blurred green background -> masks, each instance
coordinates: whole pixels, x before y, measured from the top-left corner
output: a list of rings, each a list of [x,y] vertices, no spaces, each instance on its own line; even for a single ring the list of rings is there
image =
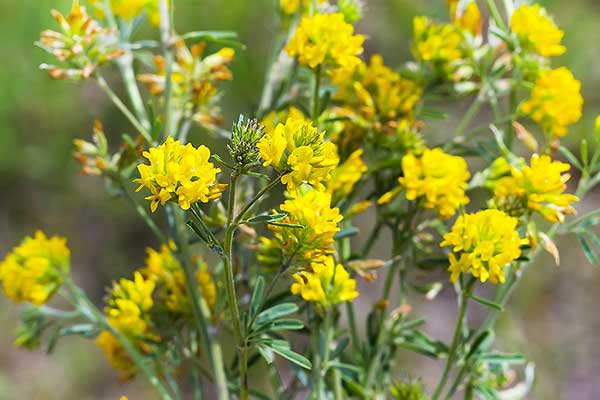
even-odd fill
[[[131,131],[127,123],[92,82],[80,84],[51,80],[37,66],[51,58],[33,45],[41,30],[56,27],[49,11],[52,7],[67,12],[70,2],[65,0],[14,1],[0,0],[0,223],[0,255],[4,254],[24,237],[39,227],[48,233],[68,236],[73,255],[73,275],[99,303],[107,283],[143,264],[145,246],[156,243],[123,200],[108,198],[100,179],[78,175],[78,166],[72,157],[72,140],[77,137],[90,138],[93,118],[101,118],[108,134],[115,144],[121,133]],[[600,303],[600,272],[586,262],[575,242],[568,239],[560,242],[563,264],[557,269],[547,256],[529,272],[500,323],[503,338],[497,343],[501,349],[524,351],[536,366],[537,378],[531,399],[556,399],[583,400],[600,398],[600,315],[594,306]],[[131,400],[154,398],[137,383],[120,383],[100,352],[93,344],[77,339],[60,342],[53,356],[14,349],[12,343],[18,320],[18,309],[1,297],[0,309],[0,400],[9,399],[118,399],[121,394],[128,394]],[[177,2],[176,22],[178,31],[220,29],[237,31],[248,49],[238,52],[233,66],[234,80],[224,85],[223,108],[227,126],[241,113],[252,113],[258,102],[270,50],[279,22],[275,0],[181,0]],[[594,0],[542,1],[555,16],[557,23],[566,32],[565,43],[569,51],[554,63],[567,65],[582,82],[586,117],[572,129],[565,143],[575,148],[583,137],[593,137],[593,119],[597,113],[600,89],[600,47],[596,44],[600,29],[600,2]],[[389,65],[396,66],[408,59],[413,15],[420,13],[446,19],[444,0],[372,0],[367,3],[367,14],[356,29],[367,36],[366,54],[381,52]],[[429,317],[428,328],[433,335],[447,338],[455,313],[451,292],[446,291],[436,300],[417,309]],[[429,383],[438,376],[430,363],[415,358],[415,365]],[[455,121],[446,121],[428,130],[427,137],[438,141],[446,135],[443,126],[454,126]],[[600,206],[598,193],[594,193],[579,207],[580,213]]]

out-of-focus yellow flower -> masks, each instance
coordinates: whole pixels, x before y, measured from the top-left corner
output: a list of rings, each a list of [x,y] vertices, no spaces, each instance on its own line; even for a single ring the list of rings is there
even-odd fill
[[[69,272],[70,252],[67,247],[65,238],[55,237],[47,238],[43,232],[37,231],[33,237],[26,237],[21,244],[13,249],[0,264],[0,277],[5,295],[16,303],[27,301],[39,306],[47,302],[59,288],[63,281],[63,275]]]
[[[552,222],[563,222],[566,215],[576,213],[571,203],[579,201],[578,197],[564,192],[570,175],[565,173],[571,168],[569,164],[552,160],[550,156],[534,154],[531,158],[530,166],[526,165],[524,160],[520,159],[522,165],[518,168],[511,165],[509,175],[500,178],[492,182],[495,197],[494,202],[502,209],[505,204],[510,208],[516,202],[521,202],[527,209],[539,212],[548,220]]]
[[[155,212],[159,204],[164,205],[171,200],[177,200],[181,208],[185,210],[189,209],[192,203],[199,202],[206,202],[220,197],[225,186],[216,183],[216,176],[220,169],[214,167],[213,163],[209,162],[210,156],[210,150],[204,145],[195,148],[190,143],[184,145],[170,137],[163,144],[150,149],[142,155],[149,160],[150,164],[138,164],[138,170],[141,176],[133,182],[140,184],[138,191],[145,187],[152,193],[146,199],[151,201],[151,211]]]
[[[461,10],[457,10],[458,1],[452,1],[450,5],[451,17],[455,25],[471,33],[471,35],[476,36],[480,35],[482,26],[481,14],[476,1],[471,1]]]
[[[411,153],[404,156],[402,160],[402,168],[404,176],[399,178],[399,184],[406,190],[406,199],[411,200],[423,199],[423,206],[427,209],[436,209],[441,217],[446,218],[452,217],[460,206],[468,204],[469,200],[465,193],[470,175],[466,161],[461,157],[451,155],[444,152],[441,148],[425,149],[420,159]],[[396,189],[383,195],[377,203],[381,204],[389,202],[400,191]]]
[[[135,272],[134,280],[122,279],[113,285],[109,293],[105,312],[109,324],[142,352],[147,354],[149,346],[144,339],[150,339],[156,336],[151,330],[149,313],[154,304],[152,296],[156,284],[150,279],[145,279],[140,272]],[[109,361],[114,368],[126,373],[133,373],[134,364],[116,337],[110,331],[103,331],[95,341],[103,350]]]
[[[413,19],[413,25],[414,43],[412,48],[414,55],[418,61],[435,63],[441,65],[451,63],[463,57],[463,53],[460,47],[462,38],[455,25],[451,24],[442,24],[433,22],[424,16],[418,16]]]
[[[340,230],[337,224],[343,218],[338,208],[331,208],[331,194],[312,190],[298,190],[295,195],[280,206],[281,211],[287,213],[287,217],[280,220],[277,225],[268,225],[269,229],[274,232],[274,239],[261,238],[259,261],[267,267],[298,266],[305,266],[317,257],[333,253],[334,235]]]
[[[499,210],[489,209],[472,214],[467,214],[459,216],[449,233],[445,234],[440,246],[452,247],[453,252],[449,254],[451,278],[453,282],[457,281],[461,273],[469,273],[483,282],[489,280],[495,284],[505,282],[504,267],[521,255],[521,240],[516,230],[518,219],[510,216]]]
[[[361,62],[357,56],[363,52],[364,37],[360,35],[355,35],[353,26],[345,22],[343,14],[337,13],[330,14],[317,14],[311,17],[307,16],[302,18],[293,36],[285,48],[286,52],[292,57],[297,57],[299,63],[313,69],[325,63],[333,67],[351,68]]]
[[[41,33],[40,40],[37,44],[42,48],[67,64],[67,68],[43,64],[42,68],[47,70],[52,79],[82,79],[90,77],[98,67],[111,61],[124,54],[123,50],[117,48],[117,36],[116,32],[103,28],[92,18],[86,12],[85,7],[80,6],[78,0],[74,0],[70,13],[66,17],[56,10],[52,10],[52,14],[60,26],[61,32],[46,30]]]
[[[110,0],[109,2],[110,10],[114,16],[120,17],[128,21],[130,21],[139,16],[145,13],[152,25],[159,26],[160,20],[159,4],[158,0]],[[91,0],[90,4],[95,7],[99,15],[104,16],[105,12],[105,4],[104,0]]]
[[[206,43],[202,42],[194,45],[189,49],[181,39],[175,42],[175,62],[171,76],[173,100],[180,104],[179,108],[191,111],[191,118],[196,122],[209,128],[219,125],[222,121],[220,110],[216,102],[218,98],[218,86],[220,82],[232,79],[232,74],[228,67],[234,57],[234,50],[230,48],[222,48],[217,52],[202,58]],[[138,75],[138,80],[146,84],[151,93],[155,95],[160,95],[164,92],[166,83],[166,71],[164,58],[158,55],[153,58],[156,66],[156,73],[147,73]]]
[[[545,9],[538,4],[531,5],[523,4],[513,13],[510,23],[512,31],[516,34],[523,48],[532,50],[540,55],[547,57],[561,55],[567,50],[561,43],[564,33],[558,28],[547,14]]]
[[[279,123],[285,124],[288,119],[297,120],[306,119],[302,111],[292,105],[291,107],[278,111],[272,111],[264,117],[261,121],[261,126],[262,124],[266,133],[272,134]]]
[[[363,151],[362,149],[358,149],[351,154],[345,161],[332,171],[330,179],[327,182],[327,190],[332,196],[334,205],[348,196],[353,191],[356,184],[362,177],[368,168],[366,164],[361,158]]]
[[[171,248],[163,244],[159,251],[149,248],[147,250],[146,266],[140,271],[150,279],[155,282],[158,287],[157,292],[157,298],[161,299],[166,305],[169,310],[173,312],[191,316],[191,306],[186,286],[184,273],[181,265],[172,252],[175,244],[171,244]],[[197,275],[198,284],[203,297],[210,308],[213,308],[216,303],[216,286],[206,263],[201,262]]]
[[[541,71],[536,81],[529,100],[521,104],[520,110],[531,117],[535,121],[541,125],[545,132],[561,137],[567,135],[567,126],[577,122],[581,117],[582,113],[583,101],[581,94],[581,84],[565,66],[560,68]]]
[[[336,264],[332,256],[328,256],[320,258],[310,264],[310,268],[296,273],[293,276],[294,282],[291,286],[291,292],[295,295],[299,295],[306,301],[316,303],[325,308],[331,307],[342,302],[351,301],[359,295],[356,289],[356,281],[350,277],[348,273],[341,264]]]
[[[280,181],[287,186],[288,191],[293,192],[302,184],[306,183],[320,190],[324,189],[323,181],[328,179],[331,171],[338,165],[339,159],[335,145],[323,139],[325,132],[319,132],[317,128],[313,126],[310,120],[288,118],[285,124],[278,124],[272,133],[267,132],[259,142],[257,146],[264,161],[263,166],[271,166],[284,174]]]

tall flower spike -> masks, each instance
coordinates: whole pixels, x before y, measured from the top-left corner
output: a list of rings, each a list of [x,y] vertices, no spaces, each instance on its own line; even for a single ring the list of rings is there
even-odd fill
[[[157,147],[151,148],[142,155],[149,160],[150,164],[138,164],[140,178],[133,180],[140,185],[137,190],[147,188],[152,194],[145,198],[151,202],[151,211],[155,212],[159,204],[164,206],[169,200],[176,200],[182,209],[186,210],[190,208],[192,203],[201,202],[205,203],[220,197],[226,186],[217,183],[216,177],[220,169],[214,167],[213,163],[209,162],[210,156],[210,150],[204,145],[195,148],[189,143],[184,145],[170,137],[163,144]]]

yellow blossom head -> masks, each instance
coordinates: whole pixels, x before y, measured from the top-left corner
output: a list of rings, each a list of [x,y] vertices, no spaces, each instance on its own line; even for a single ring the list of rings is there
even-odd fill
[[[454,24],[442,24],[430,21],[426,16],[418,16],[413,19],[413,25],[414,43],[412,49],[417,60],[423,62],[430,62],[446,68],[447,64],[451,63],[463,57],[463,53],[461,47],[462,37]]]
[[[521,165],[517,167],[511,166],[508,174],[492,182],[495,197],[494,201],[495,205],[503,209],[506,207],[514,209],[515,205],[540,213],[548,220],[552,222],[563,222],[566,215],[576,213],[571,203],[578,201],[578,197],[564,192],[570,175],[566,173],[570,168],[569,164],[552,160],[550,156],[534,154],[531,158],[530,166],[525,165],[524,160],[519,160]]]
[[[281,182],[287,186],[288,191],[293,192],[301,185],[305,183],[319,189],[324,189],[323,182],[327,180],[332,169],[338,165],[339,159],[335,145],[323,139],[325,132],[319,132],[317,128],[313,126],[311,120],[288,118],[285,124],[278,124],[272,132],[266,132],[257,145],[264,166],[272,166],[283,174]]]
[[[294,106],[289,107],[278,111],[272,111],[268,114],[261,120],[261,125],[264,127],[264,131],[270,134],[272,134],[279,123],[285,124],[288,119],[296,120],[301,119],[299,120],[306,119],[302,111]]]
[[[461,11],[457,9],[457,2],[454,2],[454,12],[451,6],[451,17],[456,26],[470,33],[471,35],[476,36],[480,35],[482,27],[482,20],[480,11],[476,1],[471,1],[465,5]]]
[[[216,183],[216,176],[220,169],[214,167],[213,163],[209,162],[210,156],[210,150],[205,146],[194,147],[189,143],[184,145],[170,137],[163,144],[152,148],[142,154],[149,160],[149,164],[143,164],[137,165],[140,177],[133,182],[140,184],[138,191],[145,187],[152,193],[146,199],[151,201],[151,210],[155,212],[159,204],[164,205],[171,200],[176,200],[184,211],[189,209],[192,203],[205,202],[220,197],[224,187]]]
[[[422,199],[424,209],[436,209],[442,218],[448,218],[453,216],[461,205],[468,204],[469,200],[465,193],[470,175],[466,161],[461,157],[448,154],[439,148],[424,150],[420,158],[411,153],[404,156],[402,160],[402,168],[404,176],[399,178],[399,182],[406,192],[406,198],[412,201]]]
[[[535,121],[541,125],[545,132],[557,136],[566,136],[568,126],[580,120],[582,114],[583,100],[581,93],[581,84],[565,66],[560,68],[541,71],[536,81],[529,100],[521,104],[520,110],[531,117]]]
[[[33,237],[26,237],[21,244],[13,249],[0,264],[0,277],[5,295],[17,303],[26,301],[39,306],[47,302],[58,289],[63,281],[63,275],[69,272],[70,252],[67,247],[65,238],[55,237],[47,238],[43,232],[37,231]]]
[[[360,180],[368,168],[366,164],[361,158],[363,151],[362,149],[358,149],[351,154],[345,161],[332,171],[330,179],[327,182],[327,190],[332,196],[334,205],[348,196],[353,190],[355,186]]]
[[[459,216],[449,233],[445,234],[440,246],[445,247],[452,247],[452,251],[449,256],[450,263],[451,281],[456,282],[461,273],[470,274],[484,282],[488,280],[495,284],[505,282],[504,270],[505,266],[521,256],[520,244],[521,240],[516,230],[518,219],[510,216],[499,210],[489,209],[472,214],[467,214]]]
[[[348,273],[341,264],[336,264],[332,256],[326,256],[318,259],[310,264],[310,267],[293,275],[294,282],[291,286],[291,290],[292,294],[301,296],[305,301],[315,303],[325,308],[331,307],[339,303],[347,301],[351,301],[359,295],[356,289],[356,281],[350,277]]]
[[[108,3],[111,12],[114,16],[122,18],[127,21],[131,21],[135,18],[146,14],[152,25],[159,26],[160,22],[159,1],[157,0],[110,0]],[[102,16],[105,14],[105,4],[104,0],[91,0],[90,4],[95,7],[99,15]]]
[[[360,35],[355,35],[353,26],[345,22],[343,14],[338,13],[330,14],[316,14],[312,16],[306,16],[302,18],[293,36],[285,48],[286,52],[292,57],[296,57],[301,64],[313,69],[324,64],[336,67],[350,68],[358,64],[360,60],[357,56],[363,52],[364,37]]]
[[[548,57],[561,55],[567,50],[561,43],[564,34],[554,23],[543,8],[538,4],[531,5],[523,4],[513,13],[510,23],[512,31],[516,34],[523,49],[530,49],[542,56]]]

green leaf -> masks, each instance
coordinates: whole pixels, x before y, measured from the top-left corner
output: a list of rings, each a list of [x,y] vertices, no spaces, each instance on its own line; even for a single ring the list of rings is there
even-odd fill
[[[288,303],[290,302],[276,305],[268,309],[261,312],[258,316],[256,322],[256,326],[261,325],[269,323],[278,318],[294,313],[298,311],[298,306],[294,303]]]
[[[222,45],[235,47],[245,49],[246,47],[245,45],[237,40],[237,33],[230,31],[192,31],[194,32],[189,32],[180,36],[185,40],[189,40],[204,41],[218,44]]]
[[[490,300],[475,295],[471,295],[470,298],[476,302],[483,305],[494,309],[499,311],[503,311],[504,310],[503,306]]]
[[[347,228],[342,230],[338,232],[334,235],[334,240],[338,240],[349,237],[354,236],[360,232],[359,228],[355,227],[349,227]]]
[[[273,321],[269,328],[270,331],[291,330],[300,330],[304,328],[304,324],[301,320],[293,319],[280,319]]]
[[[312,366],[311,362],[305,357],[295,352],[288,348],[289,349],[271,347],[271,350],[275,353],[285,358],[291,362],[303,368],[310,370]]]
[[[578,239],[586,257],[590,263],[591,264],[595,266],[597,264],[598,260],[597,256],[596,255],[591,247],[583,235],[577,235]]]
[[[194,232],[200,239],[206,243],[211,250],[220,255],[224,255],[224,251],[222,247],[212,239],[210,234],[203,227],[199,227],[195,222],[190,220],[186,223]]]
[[[263,277],[259,276],[256,281],[255,285],[250,302],[249,311],[249,320],[253,320],[255,315],[256,315],[262,302],[264,290],[265,282]]]
[[[500,364],[504,363],[509,364],[524,364],[526,361],[525,357],[521,354],[515,353],[517,354],[501,353],[486,353],[478,357],[479,360],[490,363],[496,363]]]
[[[279,221],[287,217],[289,215],[285,213],[278,213],[276,214],[271,214],[267,215],[265,214],[252,217],[242,222],[243,223],[248,224],[271,223]]]
[[[565,147],[564,146],[560,146],[559,150],[567,159],[571,164],[575,166],[579,169],[583,169],[583,168],[580,162],[572,152]]]
[[[274,355],[272,350],[268,347],[264,345],[258,344],[257,349],[260,354],[265,360],[269,365],[273,363],[274,359]]]
[[[87,338],[95,335],[97,331],[96,327],[92,324],[78,324],[63,328],[59,330],[59,334],[62,336],[76,335],[80,335]]]
[[[477,352],[485,350],[490,347],[495,339],[495,334],[490,330],[486,330],[479,335],[474,341],[472,346],[466,358],[468,359],[472,357]]]
[[[305,227],[302,225],[298,224],[294,224],[275,222],[270,223],[270,225],[272,225],[282,227],[295,228],[302,229]]]

